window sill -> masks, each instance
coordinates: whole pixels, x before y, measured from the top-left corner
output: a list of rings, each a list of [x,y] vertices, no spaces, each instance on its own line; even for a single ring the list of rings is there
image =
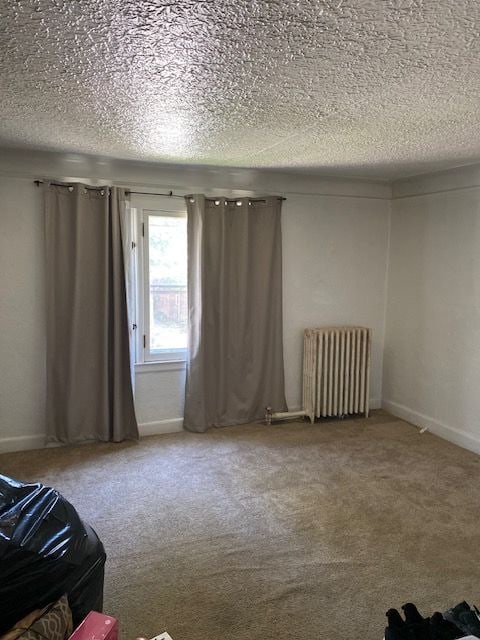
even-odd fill
[[[186,370],[186,361],[181,359],[178,360],[156,361],[135,364],[135,374],[140,374],[158,372]]]

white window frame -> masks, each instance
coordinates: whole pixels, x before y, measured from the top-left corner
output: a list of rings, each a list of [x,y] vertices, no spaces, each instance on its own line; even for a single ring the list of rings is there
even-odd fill
[[[149,287],[149,236],[148,232],[149,228],[148,222],[150,216],[162,216],[183,217],[187,215],[185,202],[181,199],[177,199],[161,196],[131,194],[131,207],[134,215],[137,241],[135,242],[136,256],[136,316],[137,320],[136,351],[135,364],[185,362],[187,358],[187,349],[176,349],[151,352],[149,346],[150,342]]]

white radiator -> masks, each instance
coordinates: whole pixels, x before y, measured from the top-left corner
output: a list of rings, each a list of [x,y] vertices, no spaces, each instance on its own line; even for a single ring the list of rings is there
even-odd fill
[[[306,329],[304,335],[303,396],[303,407],[306,414],[313,422],[314,418],[363,414],[368,418],[369,410],[370,364],[371,342],[371,330],[363,327],[326,327],[315,329]]]
[[[371,330],[363,327],[344,326],[340,327],[327,327],[304,330],[303,389],[303,411],[275,413],[267,406],[265,418],[268,425],[275,419],[283,419],[306,416],[313,422],[315,418],[336,416],[341,417],[357,414],[364,414],[367,418],[369,413],[370,362],[371,356]]]

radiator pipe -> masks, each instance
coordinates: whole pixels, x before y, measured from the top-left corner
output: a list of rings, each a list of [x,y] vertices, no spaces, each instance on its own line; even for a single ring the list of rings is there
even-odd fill
[[[269,405],[265,410],[265,422],[268,426],[271,425],[273,420],[282,420],[291,419],[299,417],[308,417],[308,413],[303,410],[299,411],[283,412],[273,412],[271,407]]]

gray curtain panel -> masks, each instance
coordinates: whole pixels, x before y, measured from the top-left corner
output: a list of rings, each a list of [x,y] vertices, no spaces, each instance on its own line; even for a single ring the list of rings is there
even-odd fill
[[[93,189],[80,184],[70,185],[56,185],[46,183],[45,190],[46,273],[47,281],[47,440],[73,443],[88,440],[119,441],[138,438],[130,373],[129,334],[121,225],[121,219],[125,194],[121,189]]]
[[[224,426],[245,423],[262,418],[267,404],[280,411],[286,409],[284,386],[282,302],[282,267],[281,200],[273,197],[258,201],[245,198],[233,202],[223,199],[210,200],[201,194],[186,198],[188,214],[188,274],[189,352],[187,367],[184,427],[190,431],[201,432],[212,426]]]

